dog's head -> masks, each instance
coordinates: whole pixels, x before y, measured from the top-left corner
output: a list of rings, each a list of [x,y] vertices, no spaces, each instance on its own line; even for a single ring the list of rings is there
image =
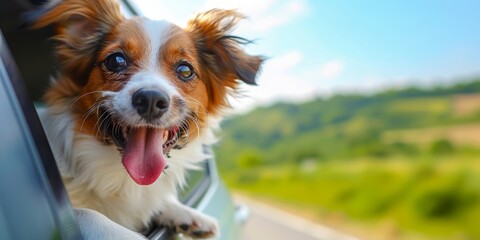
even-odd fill
[[[128,19],[121,15],[118,3],[113,0],[66,0],[48,7],[35,23],[33,27],[41,27],[52,24],[57,25],[57,50],[62,78],[47,96],[47,102],[53,104],[70,89],[74,89],[69,93],[74,100],[72,105],[76,118],[77,131],[97,136],[98,140],[117,146],[123,157],[122,162],[135,182],[144,185],[151,184],[160,176],[166,165],[165,156],[172,148],[181,147],[204,130],[208,115],[217,115],[228,105],[227,94],[235,90],[240,81],[250,84],[255,84],[255,78],[262,62],[262,57],[248,55],[241,47],[244,39],[229,35],[229,31],[242,17],[239,13],[229,10],[212,10],[198,15],[189,21],[188,26],[184,29],[165,21],[154,21],[139,17]]]

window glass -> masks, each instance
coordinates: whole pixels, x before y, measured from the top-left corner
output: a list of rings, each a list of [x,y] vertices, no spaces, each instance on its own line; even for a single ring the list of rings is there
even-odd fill
[[[185,186],[179,192],[179,199],[186,204],[191,205],[198,201],[198,199],[191,199],[194,198],[199,198],[202,194],[197,192],[206,190],[204,185],[209,185],[209,180],[208,161],[206,161],[201,164],[201,168],[197,170],[190,170],[187,175],[187,182]]]

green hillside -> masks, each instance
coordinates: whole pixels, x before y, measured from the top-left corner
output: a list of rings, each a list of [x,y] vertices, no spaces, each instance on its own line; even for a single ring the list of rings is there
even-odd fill
[[[452,86],[429,89],[415,89],[391,90],[371,96],[353,95],[341,95],[326,99],[318,99],[301,104],[280,103],[269,107],[257,109],[247,114],[228,119],[223,123],[222,140],[215,150],[219,167],[224,178],[230,186],[246,194],[276,202],[285,206],[291,206],[300,212],[308,212],[309,217],[324,222],[339,214],[345,218],[339,226],[362,236],[362,231],[353,230],[360,224],[360,228],[381,231],[384,221],[392,222],[395,233],[413,239],[443,239],[438,236],[445,236],[449,239],[480,238],[480,231],[476,227],[480,217],[469,210],[480,210],[480,80]],[[395,238],[390,232],[379,238]]]
[[[242,156],[247,155],[257,154],[263,164],[275,164],[301,160],[306,157],[314,157],[322,160],[345,159],[362,156],[382,157],[393,154],[406,154],[419,150],[420,146],[404,142],[388,143],[382,141],[382,134],[389,130],[425,128],[429,127],[461,124],[471,122],[480,123],[480,109],[466,116],[455,116],[454,111],[454,96],[461,94],[480,94],[480,80],[451,87],[422,90],[413,88],[404,90],[390,91],[371,96],[350,95],[336,96],[326,100],[320,99],[298,105],[282,103],[270,107],[256,109],[248,114],[229,119],[223,123],[222,140],[216,151],[221,167],[226,170],[234,168]]]

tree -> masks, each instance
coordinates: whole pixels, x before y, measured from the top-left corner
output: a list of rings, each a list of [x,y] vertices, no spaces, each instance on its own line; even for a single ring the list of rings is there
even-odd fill
[[[430,150],[433,154],[439,155],[444,154],[449,154],[453,152],[454,151],[454,147],[452,143],[448,140],[444,139],[440,139],[432,143]]]
[[[239,154],[236,160],[238,166],[245,169],[249,168],[253,168],[257,167],[263,163],[261,155],[257,151],[253,150],[246,150]]]

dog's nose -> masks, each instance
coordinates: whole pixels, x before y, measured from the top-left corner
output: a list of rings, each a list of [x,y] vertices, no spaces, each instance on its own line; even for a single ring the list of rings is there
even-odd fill
[[[132,95],[132,103],[133,107],[137,110],[138,114],[148,121],[151,121],[155,119],[159,118],[168,110],[169,104],[169,97],[165,92],[157,90],[141,89],[137,91]]]

